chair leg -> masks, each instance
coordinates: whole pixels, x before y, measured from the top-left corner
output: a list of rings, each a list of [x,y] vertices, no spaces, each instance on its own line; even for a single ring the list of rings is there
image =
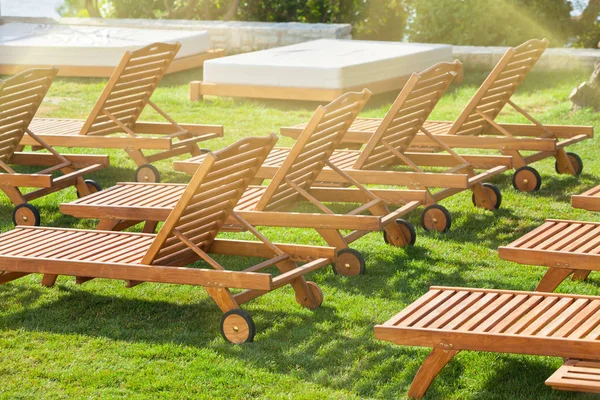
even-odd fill
[[[559,284],[567,278],[575,270],[563,268],[550,268],[543,277],[536,288],[536,291],[547,292],[553,292]]]
[[[570,175],[575,176],[576,172],[564,148],[562,148],[557,150],[557,153],[555,157],[560,166],[561,165],[567,166],[568,172]]]
[[[335,247],[339,250],[348,247],[348,245],[339,231],[331,229],[315,229],[331,247]]]
[[[410,239],[405,236],[400,228],[396,222],[388,224],[383,228],[387,235],[388,240],[391,245],[398,247],[407,247],[410,243]],[[385,204],[379,203],[368,209],[372,215],[377,216],[387,216],[390,212]]]
[[[229,289],[227,288],[205,287],[205,289],[208,293],[213,299],[221,310],[225,313],[230,310],[239,308],[238,304],[235,300]]]
[[[158,221],[146,221],[143,228],[143,233],[155,233],[156,228],[158,224]]]
[[[54,286],[55,283],[58,277],[58,275],[52,274],[44,274],[41,282],[43,286],[50,287]]]
[[[294,290],[296,297],[296,301],[301,305],[312,310],[318,308],[321,304],[320,299],[316,299],[313,293],[310,289],[306,280],[303,275],[289,282]],[[283,261],[276,264],[276,266],[281,273],[285,273],[298,267],[294,262],[290,261]]]
[[[590,275],[591,271],[589,270],[577,270],[573,273],[572,280],[576,280],[583,281]]]
[[[432,352],[427,357],[419,369],[408,391],[408,398],[422,398],[430,386],[432,382],[442,369],[459,351],[457,350],[447,350],[439,348],[433,348]]]

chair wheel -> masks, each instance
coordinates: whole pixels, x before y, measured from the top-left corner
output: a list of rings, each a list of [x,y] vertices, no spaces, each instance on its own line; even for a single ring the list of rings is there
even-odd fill
[[[86,185],[91,195],[92,194],[101,191],[102,189],[101,185],[95,181],[90,179],[86,179],[84,182]],[[77,191],[77,197],[79,198],[83,197],[79,191]]]
[[[528,166],[523,167],[519,168],[514,172],[512,182],[514,188],[519,191],[524,192],[531,192],[539,190],[541,186],[542,180],[540,175],[537,170],[533,168]]]
[[[306,281],[307,285],[314,299],[314,302],[310,301],[306,298],[299,298],[297,294],[296,301],[303,306],[308,308],[312,310],[317,308],[321,306],[324,297],[321,289],[316,283],[311,281]]]
[[[438,204],[434,204],[425,208],[422,214],[421,222],[424,229],[427,231],[433,230],[441,232],[447,232],[451,225],[451,216],[448,210],[443,206]]]
[[[332,265],[334,273],[344,276],[355,276],[364,274],[366,269],[366,264],[364,258],[360,252],[354,249],[349,248],[345,248],[337,252],[336,260],[334,264]]]
[[[499,188],[494,185],[490,183],[482,183],[483,188],[490,198],[492,204],[485,204],[488,203],[477,198],[474,192],[472,196],[472,201],[475,206],[484,208],[492,211],[500,208],[502,200],[502,196]]]
[[[240,344],[248,342],[252,342],[255,335],[255,325],[249,313],[241,309],[232,309],[224,314],[221,319],[220,328],[221,333],[225,340],[235,344]]]
[[[416,231],[411,223],[403,219],[396,219],[396,223],[402,234],[404,239],[404,243],[410,246],[414,245],[416,238]],[[384,243],[392,245],[397,246],[397,240],[390,241],[388,237],[387,233],[384,229],[383,234]]]
[[[160,174],[157,168],[150,164],[144,164],[136,170],[134,178],[136,182],[155,183],[160,182]]]
[[[39,226],[41,221],[39,210],[34,206],[28,203],[23,203],[16,206],[13,212],[13,222],[15,226]]]
[[[575,153],[571,152],[567,152],[566,154],[573,167],[575,172],[575,177],[581,174],[583,170],[583,162],[579,155]],[[567,167],[563,165],[559,165],[558,159],[555,163],[555,169],[557,173],[562,174],[566,174],[570,172]]]

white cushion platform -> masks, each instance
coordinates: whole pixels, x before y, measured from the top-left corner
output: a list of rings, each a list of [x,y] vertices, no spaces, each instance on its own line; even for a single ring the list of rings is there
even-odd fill
[[[240,96],[257,97],[268,97],[269,93],[275,98],[290,98],[284,94],[278,97],[276,88],[295,89],[306,94],[311,90],[332,94],[350,90],[359,90],[374,84],[376,92],[399,89],[398,84],[403,83],[414,72],[419,72],[438,62],[452,61],[452,47],[448,45],[392,42],[323,39],[293,45],[215,59],[206,62],[204,68],[204,80],[201,84],[209,90],[199,94],[210,94],[211,89],[220,86],[224,88],[239,87],[259,87],[263,89],[252,93],[242,90]],[[320,100],[329,100],[326,95]],[[377,83],[382,87],[377,91]],[[225,95],[236,96],[230,93]]]
[[[207,31],[138,29],[121,27],[102,27],[79,25],[42,24],[13,22],[0,26],[0,73],[12,73],[27,67],[58,65],[60,75],[83,76],[108,76],[120,61],[125,51],[145,46],[154,42],[180,42],[182,46],[173,64],[180,60],[193,58],[210,52],[210,40]],[[201,63],[189,67],[200,66]]]

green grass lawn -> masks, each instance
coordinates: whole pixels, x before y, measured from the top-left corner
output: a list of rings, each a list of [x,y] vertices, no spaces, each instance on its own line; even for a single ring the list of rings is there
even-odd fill
[[[374,339],[372,326],[385,321],[426,292],[430,285],[438,285],[533,290],[546,269],[515,264],[498,259],[496,247],[514,240],[549,218],[597,220],[596,214],[570,208],[570,196],[600,183],[600,161],[596,139],[568,148],[581,156],[586,167],[579,178],[555,174],[553,159],[535,163],[543,178],[541,191],[531,194],[519,193],[511,186],[511,172],[492,180],[503,192],[502,208],[494,213],[472,207],[470,192],[464,192],[442,202],[454,216],[451,231],[445,234],[425,232],[420,226],[420,210],[408,216],[417,229],[417,245],[406,249],[385,246],[381,233],[371,233],[351,245],[365,255],[368,270],[365,276],[346,278],[335,275],[329,267],[308,275],[323,289],[325,300],[319,309],[312,311],[299,307],[290,288],[280,289],[245,305],[257,325],[255,343],[239,346],[227,344],[219,334],[220,310],[200,287],[152,284],[126,289],[121,281],[95,280],[77,287],[71,277],[61,277],[53,289],[40,286],[40,276],[29,276],[0,287],[0,398],[278,398],[381,398],[404,397],[412,378],[430,349],[397,346]],[[461,399],[535,399],[594,398],[590,395],[553,391],[543,382],[563,361],[557,358],[462,352],[442,372],[428,392],[428,398]],[[279,127],[307,121],[316,104],[269,101],[248,101],[218,98],[190,104],[187,82],[200,76],[199,70],[167,76],[152,99],[179,122],[224,124],[226,137],[201,145],[215,150],[246,136],[278,132]],[[571,112],[568,96],[572,88],[589,76],[587,72],[531,73],[514,99],[546,123],[600,126],[600,115],[589,110]],[[44,116],[85,118],[106,82],[102,79],[56,79],[40,112]],[[96,221],[71,218],[58,213],[59,203],[77,199],[74,188],[31,202],[41,210],[43,225],[94,228]],[[486,75],[480,72],[467,71],[464,85],[450,89],[432,115],[436,119],[454,119]],[[90,176],[104,187],[130,180],[136,167],[123,151],[75,150],[110,155],[112,167]],[[324,244],[314,231],[264,228],[260,230],[275,241]],[[593,273],[586,282],[564,282],[558,290],[565,293],[598,294],[600,277]],[[369,102],[363,116],[383,117],[394,97],[377,96]],[[2,195],[0,205],[0,231],[11,230],[12,204]],[[186,182],[189,177],[172,171],[169,160],[156,163],[165,181]],[[219,258],[226,266],[236,269],[253,260]],[[515,112],[505,112],[502,121],[525,122]],[[291,139],[281,138],[279,145],[291,145]],[[157,115],[148,112],[146,119],[160,120]]]

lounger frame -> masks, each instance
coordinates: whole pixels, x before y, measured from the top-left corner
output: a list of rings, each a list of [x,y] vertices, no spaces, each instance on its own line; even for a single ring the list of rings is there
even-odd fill
[[[255,328],[249,313],[239,309],[239,305],[287,284],[292,286],[296,294],[296,301],[312,310],[321,304],[323,296],[317,285],[304,279],[304,275],[334,262],[336,256],[333,248],[287,244],[274,244],[257,231],[233,210],[266,154],[272,145],[271,137],[245,139],[217,154],[209,153],[170,213],[157,234],[53,228],[23,227],[1,234],[0,261],[0,283],[5,283],[32,273],[44,274],[42,284],[52,286],[59,275],[77,276],[77,284],[96,278],[123,279],[132,287],[144,282],[157,282],[203,286],[225,314],[221,322],[221,331],[226,339],[237,344],[253,340]],[[216,239],[217,235],[226,219],[230,216],[240,221],[259,241]],[[239,271],[231,271],[211,257],[210,253],[264,258],[268,260]],[[211,269],[190,268],[186,265],[202,259]],[[232,160],[244,159],[243,167],[238,167],[233,174],[229,170]],[[264,271],[274,267],[280,272],[276,276]],[[246,289],[233,295],[231,288]],[[307,262],[300,267],[296,261]]]
[[[124,149],[138,167],[135,177],[136,181],[147,182],[157,182],[161,179],[159,172],[151,163],[184,154],[198,155],[202,153],[196,143],[223,136],[223,126],[216,125],[180,124],[171,117],[150,99],[180,48],[180,44],[155,43],[133,51],[127,51],[119,64],[115,69],[99,98],[86,120],[42,118],[35,118],[29,128],[50,146],[97,148],[117,148]],[[142,122],[138,120],[142,112],[148,105],[167,122]],[[39,146],[38,141],[26,136],[21,140],[21,145]],[[159,150],[147,155],[141,150]]]
[[[581,359],[600,359],[600,297],[484,289],[441,287],[431,287],[429,292],[408,306],[401,312],[383,324],[375,326],[375,335],[378,339],[408,346],[433,347],[432,351],[420,367],[408,392],[409,397],[420,398],[424,395],[434,379],[445,365],[461,350],[537,355]]]
[[[71,186],[75,186],[80,196],[85,196],[100,188],[94,181],[84,181],[83,176],[107,167],[109,163],[108,156],[82,155],[63,155],[59,153],[30,130],[29,125],[52,83],[57,72],[57,68],[29,69],[0,82],[0,113],[2,117],[2,125],[0,129],[0,190],[5,193],[14,205],[13,220],[15,224],[26,225],[40,225],[40,214],[36,207],[27,202]],[[47,153],[18,152],[19,142],[23,136],[28,136],[40,147],[48,151]],[[13,169],[16,165],[35,166],[43,168],[33,173],[18,173]],[[22,192],[26,187],[38,188],[34,191]],[[52,176],[60,172],[61,176]]]

